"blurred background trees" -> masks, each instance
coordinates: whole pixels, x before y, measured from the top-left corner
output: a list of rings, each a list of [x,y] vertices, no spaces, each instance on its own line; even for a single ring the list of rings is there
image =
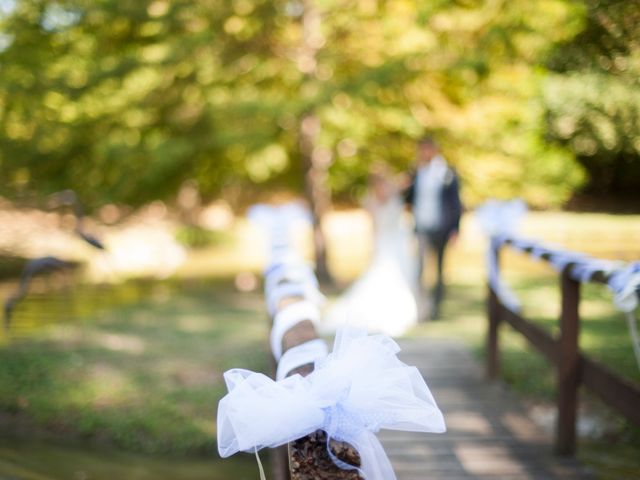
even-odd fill
[[[548,63],[553,72],[543,85],[548,138],[569,148],[588,173],[587,192],[633,196],[637,199],[640,191],[640,3],[636,1],[589,0],[584,3],[584,26],[574,38],[557,46]]]
[[[560,206],[584,185],[598,193],[637,192],[639,163],[638,2],[579,0],[508,1],[440,0],[429,2],[362,0],[269,1],[263,0],[155,0],[127,2],[112,0],[0,0],[0,194],[12,199],[27,198],[70,187],[92,207],[114,202],[138,205],[156,198],[172,198],[186,180],[194,180],[204,200],[223,194],[239,204],[274,188],[303,192],[307,164],[302,157],[311,153],[322,173],[320,180],[335,198],[353,202],[363,189],[370,164],[383,160],[402,172],[411,167],[415,140],[427,132],[435,136],[463,178],[465,201],[471,206],[489,196],[521,196],[536,207]],[[310,113],[317,122],[311,146],[300,142],[304,120]]]

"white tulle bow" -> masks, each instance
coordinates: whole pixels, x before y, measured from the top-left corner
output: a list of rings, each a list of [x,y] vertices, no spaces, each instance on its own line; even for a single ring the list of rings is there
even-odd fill
[[[362,459],[362,475],[368,480],[392,480],[396,478],[389,461],[374,433],[383,429],[441,433],[445,431],[444,419],[430,391],[418,370],[403,363],[396,356],[400,349],[392,339],[383,335],[367,336],[366,331],[346,326],[337,332],[333,353],[316,363],[315,370],[308,376],[293,375],[277,382],[262,374],[238,369],[227,371],[224,376],[229,392],[219,403],[217,422],[218,428],[218,451],[223,458],[240,451],[252,451],[265,447],[275,447],[295,440],[320,429],[325,430],[330,438],[348,442],[356,448]]]
[[[509,201],[489,200],[475,210],[475,215],[482,229],[488,236],[492,236],[500,234],[514,233],[527,212],[527,207],[525,202],[521,199],[514,199]]]

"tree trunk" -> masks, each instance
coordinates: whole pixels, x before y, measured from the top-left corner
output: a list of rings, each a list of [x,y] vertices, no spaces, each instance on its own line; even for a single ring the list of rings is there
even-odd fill
[[[326,244],[322,226],[322,220],[330,205],[330,196],[327,186],[327,169],[331,159],[331,153],[328,149],[324,149],[316,146],[316,139],[320,130],[320,123],[318,119],[312,112],[302,117],[300,133],[300,147],[304,171],[305,191],[311,210],[313,227],[313,239],[315,252],[316,274],[319,280],[323,282],[333,282],[327,266]]]
[[[317,140],[321,126],[319,120],[312,108],[303,114],[300,123],[300,150],[303,167],[306,196],[311,209],[313,226],[313,239],[315,252],[316,274],[319,280],[323,282],[333,282],[327,266],[326,243],[322,227],[322,218],[329,208],[331,202],[327,179],[327,171],[332,159],[331,150],[317,146]],[[324,42],[321,30],[321,18],[320,13],[311,0],[307,0],[303,2],[302,25],[302,40],[297,59],[298,69],[305,74],[303,88],[314,82],[318,81],[316,76],[317,64],[317,53],[320,47]]]

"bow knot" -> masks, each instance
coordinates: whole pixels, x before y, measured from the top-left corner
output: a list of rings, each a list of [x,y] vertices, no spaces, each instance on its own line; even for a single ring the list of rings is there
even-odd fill
[[[426,384],[416,368],[407,366],[396,357],[399,348],[393,340],[383,335],[367,336],[364,331],[352,328],[344,328],[338,331],[333,352],[323,360],[317,362],[316,369],[308,376],[293,375],[277,382],[261,374],[245,371],[232,371],[225,373],[229,392],[220,402],[218,413],[218,446],[221,456],[226,457],[240,450],[251,451],[257,448],[278,446],[300,438],[318,429],[326,430],[328,436],[352,444],[358,451],[362,459],[362,472],[367,480],[394,480],[395,476],[383,449],[374,434],[381,428],[428,432],[443,432],[445,428],[443,418]]]

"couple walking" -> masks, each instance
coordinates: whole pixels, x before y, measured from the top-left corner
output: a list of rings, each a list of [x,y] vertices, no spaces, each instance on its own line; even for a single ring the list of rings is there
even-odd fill
[[[424,138],[417,145],[415,170],[406,188],[402,189],[390,179],[388,171],[374,171],[370,176],[370,186],[365,205],[373,220],[374,230],[374,252],[369,268],[332,306],[324,317],[328,326],[336,326],[346,323],[364,326],[371,330],[393,335],[400,335],[419,320],[436,319],[440,316],[440,307],[444,294],[443,263],[448,242],[457,236],[461,209],[457,175],[442,156],[436,143],[431,138]],[[429,293],[424,287],[423,276],[430,262],[434,263],[435,281]],[[409,205],[413,218],[414,240],[403,215],[405,205]]]

